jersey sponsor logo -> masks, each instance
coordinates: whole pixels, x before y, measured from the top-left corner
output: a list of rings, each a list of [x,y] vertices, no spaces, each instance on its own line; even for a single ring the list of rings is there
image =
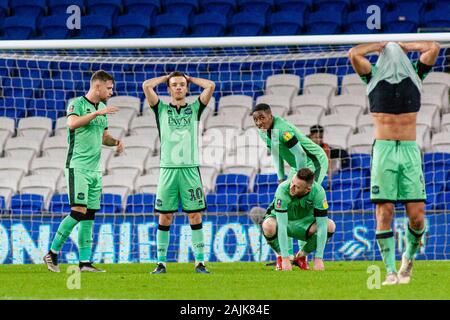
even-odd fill
[[[162,200],[161,199],[157,199],[156,204],[159,208],[160,207],[162,206]]]
[[[77,199],[82,200],[86,199],[85,198],[85,194],[81,192],[79,194],[78,192]]]
[[[283,139],[286,141],[288,141],[293,137],[291,133],[287,131],[283,133]]]
[[[375,185],[372,187],[372,194],[379,194],[380,190],[379,191],[379,186]]]
[[[282,202],[281,198],[280,200],[279,198],[276,203],[276,208],[281,208]]]
[[[323,202],[323,207],[324,209],[328,209],[329,207],[329,206],[326,199],[324,199]]]
[[[173,117],[169,117],[168,120],[168,124],[171,126],[175,126],[180,127],[189,126],[191,123],[191,119],[190,117],[178,118],[178,119]]]
[[[185,111],[185,114],[188,115],[192,114],[192,109],[191,108],[187,108]]]

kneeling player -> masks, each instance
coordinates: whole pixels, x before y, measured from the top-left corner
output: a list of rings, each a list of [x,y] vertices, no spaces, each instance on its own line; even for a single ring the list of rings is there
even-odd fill
[[[306,263],[305,257],[310,253],[315,251],[314,266],[314,270],[324,270],[323,257],[324,248],[328,238],[332,236],[335,230],[335,223],[327,217],[328,204],[327,204],[325,191],[321,185],[314,181],[314,172],[307,168],[303,168],[296,173],[291,179],[284,182],[279,185],[276,191],[275,197],[268,209],[262,226],[264,235],[269,245],[280,255],[282,270],[292,270],[292,266],[289,258],[288,236],[298,240],[307,241],[302,251],[297,254],[296,259],[299,265]]]

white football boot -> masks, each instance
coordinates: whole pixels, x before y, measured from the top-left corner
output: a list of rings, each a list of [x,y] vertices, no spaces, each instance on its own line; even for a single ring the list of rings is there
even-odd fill
[[[402,261],[400,269],[398,275],[399,283],[402,284],[407,284],[410,282],[411,278],[413,263],[413,261],[406,258],[405,254],[403,254],[402,257]]]

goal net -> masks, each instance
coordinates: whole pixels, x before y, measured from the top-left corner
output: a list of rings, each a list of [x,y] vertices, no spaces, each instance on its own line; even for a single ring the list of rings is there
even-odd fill
[[[367,260],[380,259],[375,240],[375,210],[369,199],[371,151],[373,132],[364,85],[354,73],[346,53],[356,40],[338,43],[314,42],[284,45],[252,46],[251,42],[230,46],[209,46],[207,38],[201,46],[161,46],[130,48],[110,49],[56,48],[24,50],[19,48],[0,49],[0,263],[41,263],[43,255],[47,252],[61,220],[70,210],[63,170],[67,153],[66,109],[72,99],[87,94],[91,73],[103,69],[115,77],[114,95],[106,104],[120,107],[120,112],[108,118],[109,130],[114,137],[123,139],[127,151],[118,157],[113,148],[104,147],[102,151],[103,186],[102,209],[96,215],[92,261],[110,263],[156,262],[156,234],[158,219],[154,206],[159,170],[159,138],[155,118],[143,96],[142,85],[144,80],[177,71],[214,81],[217,89],[199,122],[199,152],[203,185],[208,208],[203,215],[206,261],[273,261],[274,255],[261,233],[261,217],[248,215],[253,207],[267,208],[273,199],[277,184],[276,170],[249,114],[251,107],[260,102],[271,104],[273,113],[293,123],[305,134],[310,134],[310,126],[321,125],[324,129],[323,141],[331,147],[331,170],[323,182],[329,205],[329,217],[336,222],[336,233],[326,246],[324,258],[328,260]],[[423,153],[423,164],[427,195],[426,214],[426,233],[417,259],[449,259],[450,207],[450,118],[449,97],[450,75],[448,43],[443,42],[437,63],[423,84],[422,106],[418,116],[417,141]],[[169,262],[193,262],[189,221],[180,208],[170,230]],[[407,219],[403,205],[397,203],[394,226],[398,259],[404,247]],[[77,232],[76,228],[62,249],[61,263],[78,263]],[[195,101],[202,89],[190,84],[187,102]],[[161,84],[156,90],[162,101],[170,101],[166,86]],[[418,54],[409,54],[412,61],[417,60]],[[375,63],[377,55],[370,55],[370,60]]]

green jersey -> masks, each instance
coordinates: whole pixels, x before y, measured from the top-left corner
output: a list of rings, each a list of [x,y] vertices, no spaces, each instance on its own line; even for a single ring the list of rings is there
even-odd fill
[[[198,126],[201,115],[206,106],[201,103],[198,98],[194,103],[184,105],[178,109],[171,104],[165,104],[160,100],[152,109],[155,113],[156,120],[160,139],[160,167],[165,168],[186,168],[199,166],[198,151]]]
[[[283,160],[287,162],[291,167],[298,170],[296,161],[295,156],[290,150],[299,143],[306,154],[307,157],[306,162],[306,167],[319,167],[319,163],[328,163],[327,155],[321,147],[315,143],[292,124],[280,117],[274,116],[272,128],[266,131],[258,130],[260,136],[265,142],[268,148],[273,152],[276,147],[279,157],[279,163],[283,164]]]
[[[327,203],[325,190],[320,184],[314,181],[310,192],[306,195],[299,198],[291,196],[289,190],[291,181],[287,180],[279,185],[276,191],[274,199],[268,208],[277,212],[287,212],[289,221],[301,219],[309,215],[320,216],[327,215],[328,204]]]
[[[94,171],[101,171],[101,153],[102,139],[104,131],[108,126],[107,117],[105,114],[92,119],[89,124],[73,130],[68,128],[68,143],[69,145],[66,163],[66,168],[76,168]],[[71,115],[83,116],[96,111],[106,108],[106,105],[102,102],[95,104],[89,101],[86,97],[82,96],[74,100],[69,106],[67,110],[67,117]]]

